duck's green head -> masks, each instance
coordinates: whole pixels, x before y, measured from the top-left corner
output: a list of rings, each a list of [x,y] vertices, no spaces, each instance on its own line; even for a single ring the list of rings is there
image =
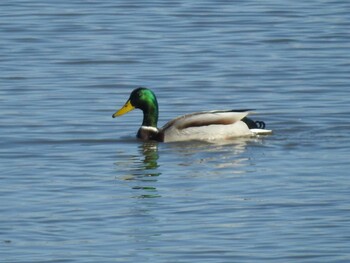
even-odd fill
[[[116,112],[111,116],[114,118],[118,116],[124,115],[124,114],[137,108],[143,110],[144,116],[142,126],[149,126],[156,127],[158,119],[158,103],[155,94],[150,90],[146,88],[138,88],[133,90],[129,98],[122,108]]]

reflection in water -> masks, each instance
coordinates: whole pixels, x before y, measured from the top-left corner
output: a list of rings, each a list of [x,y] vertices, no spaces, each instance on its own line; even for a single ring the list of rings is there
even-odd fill
[[[152,242],[158,238],[158,236],[152,227],[154,223],[159,221],[158,217],[154,213],[154,207],[158,207],[158,203],[160,195],[157,189],[158,181],[160,175],[158,161],[158,142],[141,142],[133,140],[132,143],[122,144],[120,145],[121,149],[117,156],[123,156],[115,162],[118,170],[119,170],[117,174],[124,174],[124,176],[120,178],[128,189],[128,194],[132,200],[129,200],[130,204],[127,213],[125,213],[127,223],[127,234],[130,241],[134,246],[144,248],[150,247]]]
[[[155,170],[158,168],[158,164],[157,161],[159,157],[158,152],[158,143],[156,142],[145,142],[141,144],[139,148],[140,152],[144,155],[144,159],[143,161],[145,170]],[[149,176],[158,176],[161,174],[159,173],[153,173],[155,172],[151,173],[150,172]]]
[[[142,167],[143,169],[143,176],[150,177],[154,178],[152,179],[154,180],[147,180],[155,182],[158,181],[153,177],[158,177],[161,173],[157,171],[158,165],[157,161],[159,157],[158,152],[158,143],[156,142],[143,142],[139,147],[139,151],[144,157],[143,162],[144,166]],[[152,186],[135,186],[131,189],[142,190],[147,192],[143,194],[138,196],[140,198],[152,198],[159,197],[161,196],[157,194],[157,190],[156,187]]]
[[[130,156],[130,160],[133,162],[127,164],[127,167],[125,167],[125,163],[121,164],[126,171],[125,172],[129,174],[121,178],[124,180],[128,180],[143,184],[142,186],[138,185],[131,186],[133,190],[142,190],[144,192],[136,197],[141,198],[152,198],[159,197],[156,187],[154,187],[153,184],[157,182],[157,177],[161,174],[158,170],[159,165],[157,161],[159,157],[158,152],[158,142],[144,142],[139,145],[138,153],[140,154],[136,155]],[[148,185],[151,183],[152,185]]]
[[[170,170],[185,166],[190,167],[187,174],[193,176],[202,176],[208,173],[218,175],[222,174],[241,175],[246,173],[253,165],[249,157],[252,154],[246,154],[248,144],[253,144],[257,146],[264,142],[259,138],[239,138],[229,141],[218,141],[210,143],[206,142],[198,142],[194,141],[190,142],[162,144],[163,152],[162,150],[163,157],[168,160],[168,169]],[[152,198],[160,196],[156,187],[159,177],[161,173],[159,167],[158,161],[159,157],[158,147],[161,146],[156,142],[142,142],[138,144],[133,143],[126,146],[128,154],[120,153],[119,156],[125,155],[116,164],[123,172],[122,180],[126,181],[130,181],[132,185],[130,187],[138,192],[137,198]],[[136,153],[135,146],[138,146]],[[134,150],[132,154],[128,152]]]
[[[246,173],[254,167],[254,158],[250,158],[254,153],[250,152],[251,146],[258,147],[264,144],[263,138],[236,138],[235,140],[230,140],[207,142],[200,142],[196,141],[170,144],[166,144],[166,151],[171,152],[170,157],[174,158],[174,165],[188,168],[186,169],[191,176],[198,176],[202,177],[207,174],[211,176],[214,174],[220,176],[221,174],[225,176],[230,175],[241,175]]]
[[[198,141],[182,142],[167,144],[169,146],[175,149],[179,148],[183,154],[189,154],[203,152],[216,152],[224,147],[230,147],[234,154],[239,154],[245,151],[248,144],[253,142],[257,142],[259,139],[255,137],[254,138],[250,137],[243,137],[241,138],[237,138],[230,140],[225,140],[203,141]]]

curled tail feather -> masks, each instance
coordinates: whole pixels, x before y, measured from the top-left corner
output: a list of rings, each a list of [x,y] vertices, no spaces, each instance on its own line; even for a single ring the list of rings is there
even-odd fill
[[[266,126],[265,122],[261,121],[254,121],[251,119],[246,117],[241,120],[246,123],[249,129],[264,129]]]

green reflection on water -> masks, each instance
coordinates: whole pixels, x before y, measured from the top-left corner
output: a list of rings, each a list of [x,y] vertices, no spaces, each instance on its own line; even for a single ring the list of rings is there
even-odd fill
[[[158,159],[159,159],[158,148],[158,142],[143,142],[138,145],[137,154],[130,155],[130,154],[125,155],[121,155],[122,159],[117,161],[116,165],[124,171],[127,175],[121,177],[122,180],[130,181],[134,183],[131,187],[131,189],[139,191],[141,193],[134,197],[139,198],[152,198],[161,197],[158,193],[157,188],[154,186],[158,180],[157,178],[161,175],[158,168],[159,168]],[[138,144],[131,144],[130,148]]]

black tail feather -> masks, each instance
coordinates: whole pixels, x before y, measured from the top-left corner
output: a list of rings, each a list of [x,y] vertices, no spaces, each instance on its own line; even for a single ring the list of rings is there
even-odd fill
[[[266,127],[265,122],[261,121],[254,121],[249,118],[246,117],[241,120],[246,123],[249,129],[264,129]]]
[[[261,121],[255,121],[255,123],[258,129],[265,129],[266,125],[265,122]]]

